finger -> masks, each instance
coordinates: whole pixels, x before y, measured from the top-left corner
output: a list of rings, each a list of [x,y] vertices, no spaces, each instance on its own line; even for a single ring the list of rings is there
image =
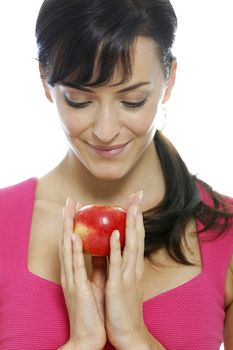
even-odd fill
[[[70,234],[70,238],[71,238],[73,231],[73,218],[75,214],[74,202],[73,201],[71,198],[67,198],[65,207],[63,209],[63,225],[62,242],[62,246],[66,244],[64,243],[68,243],[67,239],[66,239]],[[69,241],[70,243],[70,240]]]
[[[145,231],[143,219],[142,209],[143,195],[143,191],[139,191],[141,192],[138,192],[138,198],[139,208],[138,215],[136,221],[136,229],[138,236],[138,241],[139,243],[138,248],[139,246],[137,259],[136,266],[136,275],[139,280],[142,276],[144,271],[144,259],[145,239]]]
[[[72,244],[73,250],[73,267],[74,279],[74,283],[76,290],[82,291],[86,289],[88,286],[88,278],[85,263],[85,261],[82,248],[82,241],[78,235],[74,234],[73,235],[72,239],[73,245]]]
[[[142,204],[143,196],[143,191],[138,191],[138,192],[130,194],[127,199],[125,208],[127,209],[125,210],[128,210],[130,206],[134,204],[138,204],[140,205]]]
[[[131,278],[135,275],[135,269],[137,262],[138,254],[139,250],[140,242],[138,235],[137,218],[140,212],[142,204],[143,196],[143,191],[139,191],[133,196],[132,201],[133,205],[131,205],[129,209],[127,214],[126,225],[126,242],[123,257],[123,269],[126,279]]]
[[[73,219],[75,212],[75,208],[73,200],[69,197],[66,202],[66,206],[64,210],[63,229],[62,241],[61,250],[62,268],[63,274],[63,282],[67,284],[66,285],[68,289],[72,288],[73,282],[73,276],[72,255],[72,245],[73,223]]]
[[[143,277],[144,267],[144,258],[145,240],[145,232],[143,220],[143,216],[141,212],[139,212],[137,217],[136,224],[138,235],[139,246],[136,264],[136,273],[137,279],[141,279],[142,275]]]
[[[87,288],[88,280],[87,272],[85,262],[83,251],[83,246],[81,238],[76,234],[72,234],[72,252],[73,250],[72,258],[73,256],[72,263],[73,271],[75,288],[77,288],[77,290],[83,290]],[[76,211],[77,213],[82,206],[80,202],[77,202],[76,207]]]
[[[92,256],[92,275],[91,279],[92,281],[99,289],[104,290],[106,282],[107,265],[107,261],[106,257],[104,257]]]
[[[125,207],[127,211],[128,210],[130,206],[134,203],[134,199],[136,195],[136,193],[133,193],[129,195],[127,199]]]
[[[64,263],[62,249],[62,242],[63,230],[62,233],[59,237],[58,242],[59,254],[60,264],[60,268],[61,284],[64,288],[65,286],[65,274]],[[62,214],[64,219],[64,209],[66,208],[63,208],[63,212]]]
[[[138,210],[138,206],[134,203],[133,206],[132,204],[127,212],[126,223],[125,241],[125,245],[123,253],[123,264],[122,269],[127,280],[129,278],[131,279],[133,276],[137,259],[138,251],[138,239],[136,229],[136,221]]]
[[[63,226],[61,231],[58,235],[58,241],[59,253],[60,261],[61,259],[61,253],[63,241],[64,231],[64,223],[65,211],[65,207],[62,208],[62,212]]]
[[[119,231],[115,230],[112,234],[110,240],[110,250],[109,265],[108,282],[108,287],[113,287],[117,285],[119,285],[119,283],[121,279],[121,263],[122,259],[121,254],[121,250],[119,237],[120,235]]]

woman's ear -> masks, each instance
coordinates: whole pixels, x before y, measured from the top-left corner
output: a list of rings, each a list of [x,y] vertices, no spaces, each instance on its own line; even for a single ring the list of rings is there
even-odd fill
[[[177,62],[176,58],[174,58],[171,65],[170,72],[167,82],[165,91],[164,96],[162,102],[163,104],[167,102],[169,99],[171,95],[173,87],[175,83],[176,78]]]
[[[46,80],[46,76],[44,68],[42,63],[40,62],[39,61],[39,66],[40,76],[43,86],[45,94],[48,100],[53,103],[53,101],[49,87],[49,86]]]

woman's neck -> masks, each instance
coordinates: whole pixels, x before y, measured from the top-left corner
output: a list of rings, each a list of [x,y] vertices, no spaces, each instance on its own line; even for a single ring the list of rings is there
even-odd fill
[[[145,153],[135,166],[125,177],[118,180],[110,181],[105,181],[94,178],[75,156],[69,152],[67,154],[61,163],[53,170],[39,180],[42,186],[50,188],[48,195],[50,199],[64,204],[65,199],[69,196],[85,205],[88,204],[116,205],[124,207],[128,196],[132,193],[140,190],[144,190],[144,201],[143,210],[146,210],[157,204],[162,198],[164,194],[164,181],[162,171],[156,150],[152,143]]]

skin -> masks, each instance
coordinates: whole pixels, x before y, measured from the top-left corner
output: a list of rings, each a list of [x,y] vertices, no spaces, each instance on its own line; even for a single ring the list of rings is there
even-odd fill
[[[68,196],[79,200],[69,199],[63,213],[63,230],[59,245],[59,252],[61,267],[61,280],[70,320],[70,340],[62,349],[103,349],[107,337],[118,350],[143,349],[164,349],[162,345],[150,335],[143,321],[142,310],[144,261],[143,257],[144,243],[144,229],[142,219],[142,212],[155,205],[160,201],[164,193],[164,181],[157,153],[153,143],[159,109],[170,97],[175,80],[177,66],[175,59],[172,64],[169,78],[166,80],[157,54],[159,49],[152,40],[139,37],[135,46],[133,72],[131,80],[119,86],[111,86],[118,82],[119,74],[117,69],[110,85],[99,88],[93,88],[93,94],[62,86],[50,87],[42,77],[42,81],[47,98],[55,104],[69,147],[67,154],[61,163],[52,171],[39,181],[38,187],[46,189],[46,199],[56,198],[56,202],[63,207],[64,199]],[[72,224],[75,213],[81,206],[92,203],[118,205],[127,209],[126,247],[121,257],[119,244],[114,232],[111,239],[111,252],[109,262],[104,258],[92,258],[92,276],[88,276],[82,251],[82,245],[79,239],[72,240]],[[123,153],[112,159],[105,159],[93,153],[87,144],[107,146],[122,144],[130,141]],[[136,102],[143,100],[147,96],[149,101],[142,107],[133,111],[125,108],[123,101]],[[130,92],[118,93],[121,88],[145,81],[151,83]],[[67,105],[64,96],[74,102],[92,102],[87,108],[77,109]],[[233,340],[228,329],[231,329],[232,319],[232,311],[228,315],[229,322],[226,326],[228,349],[233,344]],[[139,197],[139,189],[145,194],[142,203]],[[43,67],[40,67],[43,78]],[[228,290],[232,292],[232,285]]]

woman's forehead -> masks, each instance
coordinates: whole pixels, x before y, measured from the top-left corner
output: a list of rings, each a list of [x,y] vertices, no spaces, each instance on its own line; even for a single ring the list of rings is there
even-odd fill
[[[161,68],[161,66],[159,56],[159,48],[155,41],[151,39],[142,37],[139,37],[136,42],[136,43],[132,52],[132,73],[135,74],[141,74],[144,72],[149,72],[152,70],[156,70],[160,68]]]

